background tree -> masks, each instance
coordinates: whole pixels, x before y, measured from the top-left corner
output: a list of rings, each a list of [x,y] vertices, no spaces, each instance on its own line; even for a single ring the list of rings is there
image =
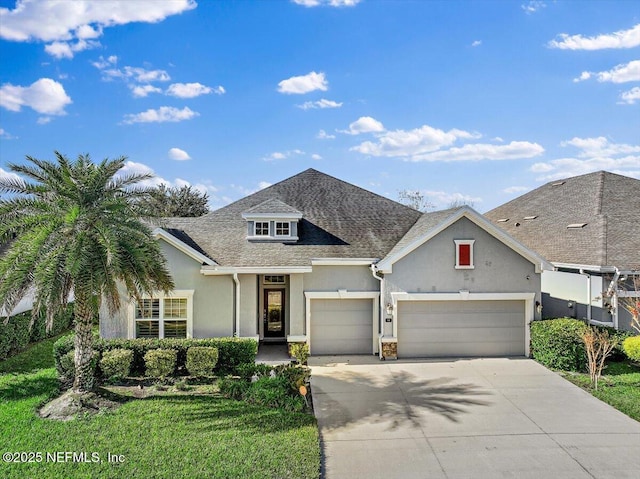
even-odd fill
[[[398,200],[399,202],[416,210],[424,212],[429,210],[435,208],[435,205],[430,202],[419,190],[412,190],[406,189],[398,191]]]
[[[9,193],[0,199],[0,244],[11,241],[9,247],[0,257],[0,306],[10,312],[31,287],[35,290],[33,318],[45,310],[49,329],[56,314],[66,306],[70,293],[74,293],[75,365],[74,393],[85,393],[93,388],[93,339],[92,328],[103,301],[113,313],[120,307],[119,284],[124,285],[132,298],[140,299],[143,294],[173,289],[173,283],[158,243],[152,238],[150,229],[140,219],[140,203],[149,197],[149,189],[135,188],[137,182],[153,177],[146,174],[118,175],[125,162],[125,157],[94,164],[86,154],[72,161],[55,151],[56,162],[43,161],[28,156],[26,165],[9,164],[9,169],[28,180],[0,177],[0,193]]]
[[[472,200],[460,198],[456,199],[455,199],[450,202],[447,208],[450,209],[454,209],[460,208],[464,206],[468,206],[472,208],[474,207],[475,202]]]
[[[625,281],[620,283],[618,293],[617,301],[619,306],[621,306],[628,311],[631,316],[631,327],[640,335],[640,274],[629,276]]]
[[[160,184],[157,188],[152,189],[148,198],[140,203],[149,216],[160,217],[194,217],[201,216],[209,212],[208,205],[209,198],[207,193],[202,193],[196,189],[186,185],[179,187],[168,187],[164,184]]]

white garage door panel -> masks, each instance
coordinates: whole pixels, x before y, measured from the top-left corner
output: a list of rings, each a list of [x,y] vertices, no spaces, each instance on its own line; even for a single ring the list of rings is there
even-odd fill
[[[400,357],[486,356],[502,356],[525,355],[524,301],[440,301],[424,302],[398,302],[398,353]]]
[[[311,353],[315,355],[328,354],[372,354],[373,326],[372,320],[373,308],[372,299],[338,299],[334,300],[314,299],[311,303]]]

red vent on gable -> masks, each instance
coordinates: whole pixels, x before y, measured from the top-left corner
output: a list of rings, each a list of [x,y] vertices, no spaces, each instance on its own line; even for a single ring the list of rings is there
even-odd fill
[[[471,266],[471,244],[459,244],[458,246],[459,250],[458,255],[459,261],[458,266]]]

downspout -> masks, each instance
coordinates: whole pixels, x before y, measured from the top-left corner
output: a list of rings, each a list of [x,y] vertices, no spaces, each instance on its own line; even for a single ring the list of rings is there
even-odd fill
[[[240,335],[240,284],[237,272],[233,272],[233,280],[235,284],[236,291],[235,298],[235,326],[234,337],[239,337]]]
[[[615,273],[611,281],[607,290],[607,294],[611,299],[611,303],[613,314],[613,324],[615,329],[618,330],[618,311],[617,288],[617,283],[620,276],[620,270],[615,266]]]
[[[591,323],[592,315],[592,292],[591,279],[591,275],[581,268],[579,271],[580,275],[586,276],[587,282],[587,302],[588,300],[587,309],[587,321]]]
[[[384,284],[383,277],[378,276],[375,264],[371,264],[370,267],[373,277],[380,282],[379,313],[379,337],[384,334],[384,325],[383,320],[385,308],[384,307]],[[382,350],[381,345],[379,340],[378,342],[379,356],[382,357]]]

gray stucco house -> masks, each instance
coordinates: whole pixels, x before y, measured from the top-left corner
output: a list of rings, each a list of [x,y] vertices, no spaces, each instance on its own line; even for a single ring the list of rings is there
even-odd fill
[[[118,317],[101,316],[101,334],[106,337],[193,337],[240,336],[265,341],[307,342],[312,354],[379,354],[383,357],[491,356],[528,355],[529,323],[539,314],[541,270],[551,267],[546,261],[469,207],[425,214],[315,170],[310,169],[199,218],[168,218],[154,233],[165,254],[177,288],[171,295],[146,298],[143,305],[130,304]]]
[[[604,171],[597,172],[550,182],[486,213],[487,218],[522,243],[543,256],[553,264],[555,271],[545,271],[542,276],[542,292],[543,316],[548,317],[571,317],[588,320],[593,323],[630,330],[631,315],[616,303],[621,295],[638,297],[639,291],[631,291],[634,277],[640,277],[640,180]]]

